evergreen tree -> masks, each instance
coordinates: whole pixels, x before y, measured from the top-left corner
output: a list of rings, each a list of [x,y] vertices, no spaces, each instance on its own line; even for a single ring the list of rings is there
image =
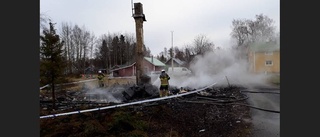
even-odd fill
[[[65,60],[63,57],[63,52],[62,48],[64,44],[63,45],[64,41],[60,41],[60,37],[56,33],[55,29],[54,28],[54,24],[50,22],[49,24],[50,26],[49,30],[47,29],[43,30],[43,35],[40,36],[41,43],[40,50],[40,72],[42,79],[43,80],[50,85],[52,92],[52,96],[53,104],[52,109],[55,109],[55,83],[57,83],[62,82],[63,78],[64,71],[65,65]]]

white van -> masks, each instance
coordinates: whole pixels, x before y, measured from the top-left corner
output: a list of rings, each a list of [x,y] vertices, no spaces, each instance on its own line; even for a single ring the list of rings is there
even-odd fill
[[[179,76],[191,75],[191,71],[185,67],[175,67],[171,68],[173,67],[168,67],[168,74],[171,75],[181,75]]]

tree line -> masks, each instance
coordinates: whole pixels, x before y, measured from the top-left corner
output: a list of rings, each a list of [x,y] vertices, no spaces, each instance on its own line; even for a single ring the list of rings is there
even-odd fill
[[[274,24],[274,20],[263,14],[257,14],[254,19],[232,19],[232,30],[230,34],[235,43],[232,47],[240,51],[242,57],[246,59],[248,49],[251,44],[258,42],[280,42],[280,32],[276,32],[276,29]],[[196,36],[192,43],[183,45],[180,49],[178,46],[169,48],[169,50],[166,48],[156,57],[165,63],[169,58],[174,57],[186,62],[188,67],[191,62],[194,56],[203,55],[208,52],[212,51],[220,48],[216,48],[214,42],[209,39],[206,35],[202,34]]]
[[[135,40],[135,35],[126,33],[124,34],[112,33],[104,34],[98,37],[94,33],[89,31],[85,26],[80,27],[77,24],[73,25],[70,23],[62,22],[61,27],[56,31],[62,43],[61,49],[62,51],[61,55],[63,59],[65,66],[63,74],[67,75],[72,74],[77,74],[75,75],[86,73],[87,68],[104,69],[110,69],[116,65],[129,65],[135,62],[135,49],[136,45]],[[262,14],[260,14],[255,16],[255,20],[249,19],[234,19],[232,22],[232,31],[230,34],[232,38],[236,41],[235,47],[244,50],[251,44],[258,41],[270,40],[274,41],[279,37],[279,33],[275,34],[275,26],[273,25],[274,21],[268,17]],[[189,64],[195,56],[202,55],[216,49],[214,42],[209,39],[206,35],[200,34],[194,38],[193,43],[177,46],[167,49],[166,47],[159,55],[155,55],[156,58],[163,62],[165,62],[172,57],[177,58]],[[40,14],[40,27],[44,30],[48,30],[47,25],[48,22],[52,23],[52,21],[44,16],[44,14]],[[149,48],[144,44],[144,56],[152,56]],[[44,62],[43,58],[44,54],[41,54],[40,63]],[[41,39],[43,43],[45,40]],[[44,32],[42,35],[46,35]]]

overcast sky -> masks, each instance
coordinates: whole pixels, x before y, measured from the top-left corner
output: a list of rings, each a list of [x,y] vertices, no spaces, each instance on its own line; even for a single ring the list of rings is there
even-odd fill
[[[132,16],[132,3],[142,3],[145,16],[147,21],[143,23],[144,35],[144,42],[146,46],[150,48],[152,54],[157,55],[167,47],[168,49],[172,46],[182,47],[187,44],[191,44],[198,34],[204,35],[216,45],[223,48],[230,46],[232,21],[234,19],[248,19],[255,20],[255,15],[263,14],[274,20],[274,24],[276,27],[276,32],[280,32],[280,0],[40,0],[40,12],[51,18],[53,22],[57,23],[56,28],[59,29],[62,22],[72,23],[74,25],[84,26],[98,37],[103,34],[114,33],[122,33],[135,34],[135,22]]]

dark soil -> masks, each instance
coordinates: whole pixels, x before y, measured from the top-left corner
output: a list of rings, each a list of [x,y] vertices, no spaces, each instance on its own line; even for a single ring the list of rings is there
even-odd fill
[[[219,87],[208,89],[198,94],[191,94],[186,96],[170,99],[137,105],[118,108],[103,110],[49,118],[40,119],[41,128],[40,133],[42,137],[74,137],[78,136],[85,137],[171,137],[249,137],[250,135],[252,126],[250,120],[250,108],[238,104],[248,104],[244,95],[240,93],[240,87]],[[96,108],[98,106],[87,106],[83,105],[76,108],[52,112],[52,111],[41,109],[41,115],[46,115],[56,113],[67,112],[92,108]]]

